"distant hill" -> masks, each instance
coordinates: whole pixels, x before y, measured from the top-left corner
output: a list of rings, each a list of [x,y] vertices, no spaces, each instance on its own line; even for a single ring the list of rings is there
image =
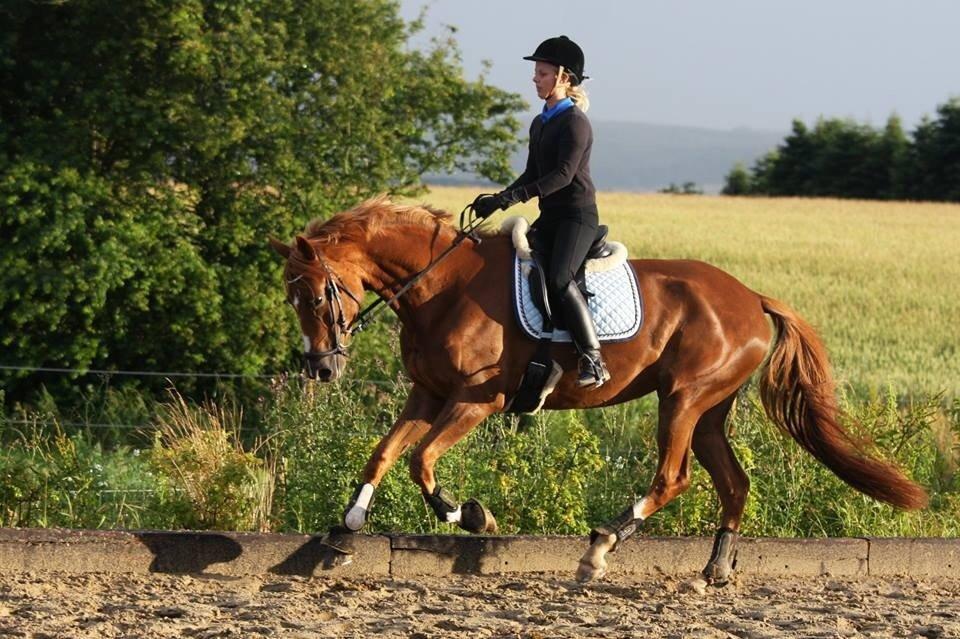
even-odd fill
[[[628,122],[594,121],[593,125],[595,138],[591,167],[596,187],[601,190],[654,191],[673,183],[680,184],[691,181],[708,192],[719,192],[723,185],[724,177],[738,160],[750,167],[755,159],[772,149],[784,139],[786,132],[761,131],[744,128],[725,130]],[[467,175],[429,176],[426,181],[433,183],[477,183]],[[525,146],[511,161],[515,169],[521,171],[526,158]]]

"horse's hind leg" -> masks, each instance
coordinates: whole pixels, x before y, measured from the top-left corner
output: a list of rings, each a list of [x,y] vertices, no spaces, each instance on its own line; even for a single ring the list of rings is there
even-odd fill
[[[407,449],[421,439],[429,430],[434,420],[445,403],[415,384],[398,419],[376,447],[362,473],[361,479],[344,512],[344,526],[351,531],[360,530],[366,522],[372,503],[373,493],[388,470]]]
[[[588,581],[601,577],[606,571],[605,555],[634,533],[644,520],[668,503],[688,487],[690,479],[690,449],[693,430],[703,412],[701,406],[702,398],[694,399],[690,394],[679,392],[661,400],[659,413],[658,436],[659,463],[652,484],[644,497],[607,524],[591,531],[591,546],[581,559],[577,572],[577,581]]]
[[[722,508],[720,527],[717,531],[711,556],[702,574],[710,584],[720,586],[726,584],[734,569],[736,539],[749,488],[749,479],[738,462],[726,436],[725,422],[735,398],[734,394],[703,415],[694,432],[692,444],[696,457],[710,475],[718,494]]]

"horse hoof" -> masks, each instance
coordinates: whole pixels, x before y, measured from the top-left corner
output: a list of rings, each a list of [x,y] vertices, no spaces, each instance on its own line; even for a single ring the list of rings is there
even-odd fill
[[[491,534],[496,533],[498,528],[496,520],[490,511],[478,501],[474,499],[470,499],[461,505],[461,515],[459,526],[466,531],[477,534]]]
[[[733,567],[728,563],[724,564],[716,563],[710,563],[701,573],[703,578],[707,584],[713,587],[722,587],[728,584],[733,573]]]
[[[581,561],[576,572],[576,581],[580,583],[587,583],[602,578],[606,573],[606,566],[604,561],[602,566],[598,567],[595,567],[587,562]]]

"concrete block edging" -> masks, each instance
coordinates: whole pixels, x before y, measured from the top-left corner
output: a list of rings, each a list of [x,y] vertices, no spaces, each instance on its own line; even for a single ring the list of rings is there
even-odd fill
[[[295,534],[169,531],[103,531],[40,529],[0,529],[0,573],[56,571],[72,573],[205,573],[229,575],[290,575],[344,577],[375,576],[403,578],[420,576],[567,573],[572,574],[589,541],[582,536],[351,535],[326,543],[322,538]],[[744,537],[738,541],[738,574],[781,577],[829,575],[847,577],[874,576],[957,577],[960,572],[960,539],[920,538],[871,538],[785,539]],[[709,557],[713,539],[697,537],[638,537],[628,540],[611,558],[611,573],[658,576],[688,576],[700,570]]]

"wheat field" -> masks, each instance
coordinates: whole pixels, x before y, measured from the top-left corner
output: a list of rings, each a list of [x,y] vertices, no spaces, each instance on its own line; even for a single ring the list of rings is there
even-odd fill
[[[861,395],[890,390],[900,397],[944,392],[949,399],[960,395],[960,205],[947,204],[794,198],[756,198],[620,193],[598,194],[601,222],[610,226],[610,236],[628,246],[632,258],[691,258],[710,262],[729,272],[756,291],[788,303],[817,328],[829,348],[836,375],[843,386]],[[416,199],[456,214],[482,190],[468,187],[434,187]],[[532,219],[537,213],[534,201],[492,217],[493,225],[508,214],[522,214]]]

